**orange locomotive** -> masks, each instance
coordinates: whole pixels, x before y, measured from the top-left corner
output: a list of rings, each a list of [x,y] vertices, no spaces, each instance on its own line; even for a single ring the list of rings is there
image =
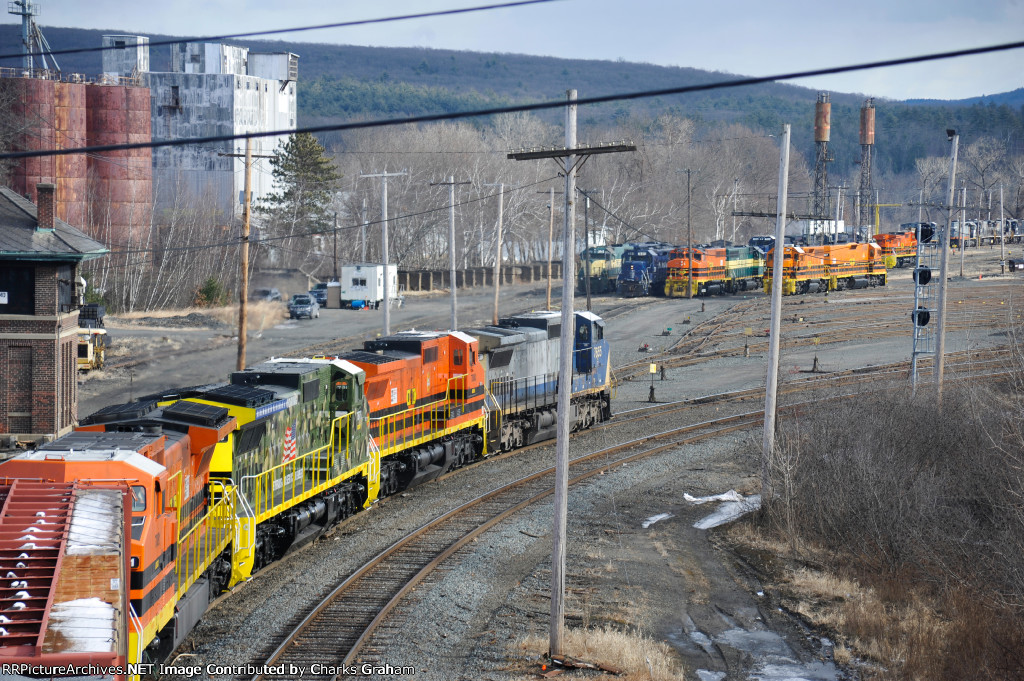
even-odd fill
[[[825,292],[833,290],[865,288],[869,286],[884,286],[887,281],[887,272],[880,248],[877,244],[850,243],[846,244],[802,247],[785,245],[783,255],[782,293],[786,295],[801,293]],[[766,276],[764,280],[765,291],[770,293],[774,276],[774,247],[767,256]]]
[[[125,665],[140,662],[142,648],[164,632],[167,650],[173,649],[206,608],[212,581],[227,582],[231,561],[218,559],[231,539],[230,522],[233,512],[228,494],[211,501],[209,467],[213,446],[231,433],[237,423],[224,408],[181,403],[153,411],[146,404],[140,412],[146,416],[133,421],[129,409],[140,410],[138,402],[106,409],[92,416],[93,423],[31,452],[20,455],[2,464],[3,522],[0,526],[0,570],[23,589],[3,589],[0,598],[3,625],[0,663],[58,668],[71,664],[123,669],[108,676],[132,676]],[[188,617],[190,598],[196,601],[194,620]]]
[[[382,495],[430,480],[485,453],[484,370],[478,358],[478,340],[461,332],[429,332],[407,331],[364,343],[364,349],[344,354],[341,358],[362,369],[366,375],[365,392],[369,407],[369,434],[380,451],[380,483]]]
[[[917,238],[913,229],[902,233],[886,234],[879,234],[874,236],[876,243],[881,247],[883,257],[888,268],[901,267],[914,264],[917,253]]]

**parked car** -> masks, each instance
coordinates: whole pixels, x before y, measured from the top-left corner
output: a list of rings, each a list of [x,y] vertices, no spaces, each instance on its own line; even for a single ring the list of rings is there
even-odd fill
[[[320,307],[315,298],[311,294],[294,294],[288,306],[290,317],[296,319],[302,317],[307,317],[311,319],[319,317],[319,311]]]
[[[253,290],[250,296],[250,301],[281,301],[282,297],[278,289],[274,288],[261,288]]]
[[[326,282],[322,282],[315,285],[314,289],[310,289],[309,294],[313,296],[321,307],[326,306],[327,302],[327,288],[328,284]]]

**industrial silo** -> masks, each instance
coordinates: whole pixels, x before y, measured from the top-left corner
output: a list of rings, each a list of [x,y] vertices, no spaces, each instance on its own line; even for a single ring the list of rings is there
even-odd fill
[[[5,87],[9,89],[13,101],[12,112],[15,119],[24,121],[24,127],[11,146],[16,151],[33,151],[53,148],[55,135],[54,122],[54,104],[55,94],[54,81],[28,78],[4,79]],[[11,170],[11,185],[14,190],[36,203],[36,185],[40,183],[52,183],[55,177],[55,160],[52,156],[23,158]]]
[[[71,154],[54,157],[54,182],[56,186],[56,215],[73,226],[87,231],[87,159],[85,154]],[[86,146],[86,87],[84,83],[54,82],[54,123],[55,147],[59,149],[80,148]]]
[[[141,227],[149,225],[152,202],[152,175],[150,151],[145,149],[100,152],[90,155],[87,161],[90,193],[89,220],[99,237],[114,246],[130,243]],[[149,121],[149,89],[114,85],[92,85],[86,89],[88,145],[93,146],[113,145],[135,142],[147,142],[151,139]],[[145,116],[139,114],[144,106]]]

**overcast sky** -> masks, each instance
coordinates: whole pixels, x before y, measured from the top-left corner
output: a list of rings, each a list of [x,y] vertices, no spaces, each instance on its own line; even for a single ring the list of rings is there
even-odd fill
[[[624,60],[760,76],[1024,40],[1024,0],[857,0],[847,3],[801,0],[559,0],[551,4],[268,37],[308,42],[506,52],[571,58]],[[46,26],[90,28],[142,34],[211,35],[364,19],[497,3],[504,0],[183,0],[144,2],[131,0],[34,0],[41,10],[38,21],[45,35]],[[807,87],[898,99],[917,98],[956,99],[1010,91],[1024,86],[1024,49],[994,54],[793,82]],[[2,21],[17,22],[16,16],[4,15]]]

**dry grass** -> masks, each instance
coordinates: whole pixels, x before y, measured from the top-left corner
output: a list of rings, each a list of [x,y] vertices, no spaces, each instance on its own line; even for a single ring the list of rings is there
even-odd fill
[[[850,665],[859,659],[869,665],[861,670],[863,678],[926,681],[975,678],[981,659],[987,663],[986,668],[1002,670],[1002,674],[990,678],[1024,679],[1024,629],[1020,623],[998,618],[977,598],[962,590],[938,590],[907,576],[871,574],[855,579],[830,571],[801,567],[792,570],[768,588],[776,590],[787,607],[836,640],[833,655],[837,664]],[[746,523],[737,523],[729,532],[730,539],[749,549],[771,556],[779,567],[788,564],[789,543],[771,535],[760,535]]]
[[[263,301],[259,302],[250,302],[247,306],[247,322],[246,326],[248,330],[261,330],[272,326],[285,320],[289,317],[287,308],[283,303]],[[205,308],[199,311],[237,328],[239,314],[237,305],[223,307]]]
[[[118,314],[117,319],[129,321],[149,318],[156,319],[165,319],[197,313],[213,318],[234,328],[238,327],[238,304],[218,307],[194,307],[148,311],[148,312],[137,311]],[[287,319],[289,315],[286,306],[280,302],[249,302],[247,306],[247,331],[259,331],[273,326]],[[116,321],[111,325],[116,327]]]
[[[627,633],[607,626],[600,629],[586,629],[566,630],[562,648],[566,655],[586,662],[605,665],[623,671],[620,676],[586,674],[588,679],[617,679],[629,681],[683,681],[688,677],[669,646],[637,633]],[[534,634],[515,642],[518,654],[545,655],[548,650],[548,639]]]

